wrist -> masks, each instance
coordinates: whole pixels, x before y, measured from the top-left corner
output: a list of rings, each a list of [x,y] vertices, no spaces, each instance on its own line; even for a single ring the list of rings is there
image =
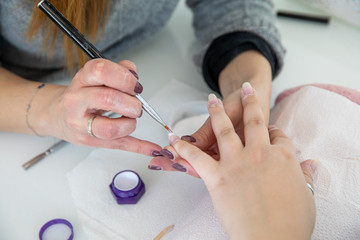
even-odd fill
[[[221,94],[225,98],[232,93],[237,90],[241,88],[244,82],[251,82],[252,86],[258,91],[264,89],[271,90],[272,72],[270,64],[266,58],[260,53],[254,50],[250,50],[243,53],[239,55],[230,62],[222,71],[219,76],[219,86]]]
[[[52,136],[61,138],[61,134],[59,131],[59,119],[61,108],[60,100],[65,90],[65,86],[46,84],[41,91],[37,93],[32,102],[31,110],[29,112],[29,122],[31,126],[39,136]]]

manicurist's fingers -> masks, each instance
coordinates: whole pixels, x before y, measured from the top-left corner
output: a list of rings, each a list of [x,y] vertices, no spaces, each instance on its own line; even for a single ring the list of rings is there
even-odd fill
[[[140,116],[142,112],[142,105],[139,100],[132,96],[112,88],[104,87],[92,87],[83,89],[81,92],[76,94],[83,96],[79,99],[87,99],[83,103],[87,109],[101,109],[114,112],[124,116],[132,118],[136,118]]]
[[[243,111],[244,131],[245,145],[265,145],[270,143],[267,126],[266,125],[263,111],[256,95],[255,89],[247,82],[245,82],[242,87],[242,91],[241,95],[242,97]]]
[[[232,154],[234,150],[239,148],[243,146],[241,141],[235,130],[233,125],[227,114],[226,114],[221,100],[217,98],[214,94],[210,94],[208,102],[208,110],[210,115],[212,127],[217,140],[217,142],[221,157],[228,160],[227,154]]]
[[[137,71],[137,68],[135,64],[135,63],[132,62],[128,60],[124,60],[122,61],[121,61],[117,64],[124,66],[124,67],[129,69],[129,70],[134,76],[138,81],[139,78]]]
[[[110,140],[119,138],[124,137],[130,135],[134,130],[135,132],[136,124],[136,119],[127,118],[125,117],[115,118],[111,118],[100,116],[98,116],[92,120],[92,133],[98,138],[106,140]]]
[[[139,93],[141,93],[143,89],[141,84],[137,80],[133,73],[130,72],[128,68],[116,63],[110,61],[105,59],[95,59],[87,62],[81,71],[75,75],[73,84],[81,87],[94,86],[100,86],[104,85],[108,87],[113,88],[132,95]]]
[[[129,136],[124,137],[115,139],[113,140],[104,140],[96,137],[89,136],[87,133],[85,138],[84,136],[79,143],[85,145],[92,146],[100,148],[106,148],[117,149],[132,152],[141,154],[149,156],[152,156],[153,151],[160,151],[161,147],[158,145],[151,142],[139,139]]]
[[[208,177],[209,176],[215,171],[216,167],[219,163],[213,159],[208,155],[195,146],[185,141],[181,140],[180,139],[179,137],[175,135],[171,135],[169,139],[170,139],[170,143],[181,157],[191,164],[191,165],[199,175],[203,179]]]

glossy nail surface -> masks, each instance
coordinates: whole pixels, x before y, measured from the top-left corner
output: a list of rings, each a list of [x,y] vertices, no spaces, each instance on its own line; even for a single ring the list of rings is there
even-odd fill
[[[156,151],[156,150],[152,152],[152,156],[156,157],[161,156],[163,156],[161,152],[160,151]]]
[[[170,144],[173,145],[180,139],[178,136],[172,133],[169,133],[168,135]]]
[[[244,82],[242,86],[242,93],[241,91],[242,98],[245,98],[254,94],[255,92],[253,88],[249,82]]]
[[[136,79],[140,79],[139,78],[138,74],[134,71],[130,69],[129,71],[133,74]]]
[[[219,103],[218,99],[215,94],[212,93],[208,95],[208,105],[211,107],[213,107]]]
[[[141,83],[137,81],[136,84],[134,91],[135,93],[140,94],[143,90],[143,86],[140,84]]]
[[[165,149],[162,149],[160,152],[162,155],[170,159],[171,160],[175,159],[174,158],[174,156],[169,150]]]
[[[154,165],[150,165],[149,164],[148,169],[153,170],[161,170],[163,169],[159,166]]]
[[[176,170],[182,172],[186,172],[187,170],[184,166],[178,163],[175,163],[171,166]]]
[[[196,140],[193,136],[189,135],[184,135],[186,136],[182,136],[181,139],[188,142],[196,142]]]

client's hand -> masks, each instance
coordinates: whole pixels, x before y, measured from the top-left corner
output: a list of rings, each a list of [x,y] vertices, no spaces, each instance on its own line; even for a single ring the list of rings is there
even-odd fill
[[[250,82],[258,92],[258,100],[264,114],[266,125],[268,121],[270,109],[270,99],[272,79],[272,73],[270,65],[268,61],[263,55],[256,51],[246,51],[235,58],[223,69],[219,77],[219,88],[224,100],[223,103],[225,111],[231,120],[236,132],[241,139],[243,139],[243,109],[241,99],[241,87],[244,82]],[[190,136],[183,136],[182,139],[190,142],[216,159],[218,159],[218,148],[215,136],[212,129],[210,119],[208,119],[197,131]],[[177,165],[173,166],[172,162],[165,158],[168,157],[171,159],[171,155],[166,155],[166,150],[164,150],[158,155],[162,154],[164,157],[158,157],[153,159],[150,164],[153,169],[157,167],[169,171],[174,170],[174,166],[178,170],[182,170]],[[197,177],[199,177],[197,173],[187,161],[177,158],[177,162],[186,168],[186,172],[190,175]]]
[[[142,86],[137,80],[136,67],[131,61],[123,61],[118,64],[104,59],[96,59],[88,62],[74,77],[71,84],[58,97],[57,101],[58,103],[52,114],[52,119],[56,119],[57,128],[54,129],[53,135],[76,144],[87,145],[95,147],[120,149],[139,153],[149,155],[155,150],[162,149],[157,145],[150,142],[137,139],[129,136],[136,129],[136,118],[142,115],[142,104],[134,95],[142,92]],[[121,117],[111,119],[101,115],[107,111],[111,111],[120,114]]]
[[[172,147],[168,148],[173,154],[187,160],[197,172],[204,181],[210,193],[216,211],[223,225],[231,239],[310,239],[315,223],[315,207],[313,195],[305,182],[312,184],[310,169],[308,160],[304,166],[304,175],[295,156],[295,149],[289,138],[280,130],[274,127],[267,128],[262,110],[254,90],[249,83],[245,83],[242,88],[243,119],[244,129],[244,144],[240,139],[224,109],[222,102],[213,95],[209,96],[208,106],[212,127],[217,140],[219,151],[219,160],[214,158],[193,145],[174,136],[169,137]]]

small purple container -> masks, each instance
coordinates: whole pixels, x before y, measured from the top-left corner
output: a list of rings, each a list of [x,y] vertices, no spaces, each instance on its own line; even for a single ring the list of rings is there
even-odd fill
[[[56,238],[56,239],[73,240],[74,235],[73,228],[72,224],[68,221],[64,219],[53,219],[44,224],[40,230],[39,235],[39,239],[42,240],[50,240]]]
[[[130,170],[125,170],[120,172],[115,175],[110,186],[111,191],[116,200],[118,204],[136,204],[145,192],[145,186],[139,175],[135,172]]]

